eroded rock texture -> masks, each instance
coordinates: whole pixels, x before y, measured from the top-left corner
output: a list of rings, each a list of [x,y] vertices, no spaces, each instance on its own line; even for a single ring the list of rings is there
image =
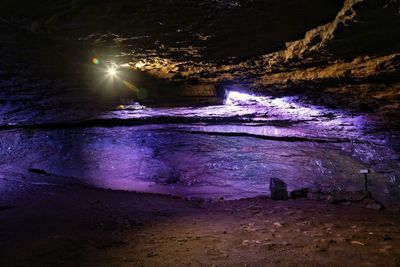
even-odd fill
[[[332,92],[347,93],[357,105],[359,101],[373,108],[380,105],[373,101],[381,100],[381,104],[397,103],[399,95],[398,91],[400,50],[398,30],[400,25],[399,1],[378,1],[370,0],[362,1],[346,0],[342,9],[333,21],[308,31],[303,39],[285,44],[287,48],[279,52],[265,56],[263,62],[271,67],[268,71],[262,75],[260,85],[268,85],[285,84],[292,82],[296,84],[322,84],[328,88],[323,91],[328,94]],[[386,88],[377,93],[376,89],[383,84]],[[352,96],[353,92],[357,92],[358,97]]]

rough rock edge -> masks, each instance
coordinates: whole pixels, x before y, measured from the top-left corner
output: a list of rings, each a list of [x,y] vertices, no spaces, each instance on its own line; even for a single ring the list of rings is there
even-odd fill
[[[363,191],[335,191],[329,192],[318,189],[316,190],[311,190],[307,192],[306,198],[310,200],[319,201],[327,201],[333,204],[339,204],[360,206],[363,207],[377,210],[381,210],[385,209],[384,205],[379,201],[373,198],[370,194]]]
[[[360,2],[362,2],[365,0],[346,0],[341,10],[333,21],[324,25],[318,27],[307,32],[304,39],[286,43],[287,49],[276,54],[281,57],[286,61],[290,59],[296,58],[302,58],[307,53],[320,50],[327,45],[328,42],[334,38],[335,34],[339,24],[347,25],[351,21],[355,19],[356,13],[354,9],[353,10],[354,5]]]

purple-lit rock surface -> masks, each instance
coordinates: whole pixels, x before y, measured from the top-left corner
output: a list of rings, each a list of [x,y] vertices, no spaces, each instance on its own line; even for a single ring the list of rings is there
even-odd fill
[[[268,193],[266,177],[277,176],[287,181],[289,190],[301,188],[332,190],[361,190],[364,183],[358,169],[365,168],[372,169],[370,189],[382,201],[399,201],[400,139],[399,124],[399,44],[397,30],[399,26],[399,1],[350,0],[342,1],[211,1],[122,1],[118,3],[74,1],[70,6],[55,0],[51,8],[44,10],[42,1],[20,1],[2,2],[0,26],[0,172],[4,179],[29,178],[28,168],[42,169],[65,182],[69,179],[96,187],[164,193],[189,196],[238,198]],[[171,107],[167,102],[186,93],[195,103]],[[225,104],[200,99],[205,95],[215,98],[221,88],[229,92]],[[114,63],[119,77],[109,78],[106,70]],[[23,2],[29,11],[19,9]],[[165,101],[157,106],[158,97]],[[251,29],[244,25],[257,25]]]
[[[148,108],[138,104],[126,105],[121,109],[104,113],[83,123],[38,126],[32,125],[27,128],[21,123],[16,126],[10,126],[1,132],[1,173],[5,178],[30,177],[34,183],[39,178],[27,172],[29,168],[41,169],[55,176],[48,183],[66,183],[70,177],[74,182],[103,188],[172,194],[181,196],[213,198],[222,196],[231,199],[268,194],[269,177],[281,177],[287,182],[289,191],[304,187],[328,190],[362,190],[364,186],[359,170],[366,167],[374,170],[370,177],[370,189],[380,200],[397,201],[399,161],[397,151],[389,145],[393,137],[380,132],[370,125],[375,120],[367,114],[354,114],[303,104],[290,98],[285,99],[260,97],[236,93],[231,93],[225,105],[195,108]],[[44,120],[57,118],[58,114],[49,114]]]

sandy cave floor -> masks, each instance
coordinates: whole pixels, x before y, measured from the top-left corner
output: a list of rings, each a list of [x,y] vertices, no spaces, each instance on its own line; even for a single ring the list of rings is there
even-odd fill
[[[265,197],[230,201],[217,200],[213,201],[188,200],[167,196],[86,188],[79,186],[59,186],[37,185],[29,188],[21,187],[3,194],[0,212],[0,266],[7,266],[400,266],[400,214],[393,211],[382,211],[306,200],[273,201]]]

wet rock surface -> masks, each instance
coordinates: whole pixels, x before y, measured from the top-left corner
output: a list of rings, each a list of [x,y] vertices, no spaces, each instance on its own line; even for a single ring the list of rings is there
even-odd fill
[[[303,187],[322,188],[327,191],[338,190],[361,190],[365,187],[363,178],[357,171],[365,166],[361,162],[343,149],[351,144],[321,143],[310,141],[292,141],[241,135],[219,135],[213,131],[205,132],[207,128],[194,132],[180,125],[146,126],[55,130],[10,130],[2,132],[2,155],[1,172],[6,178],[18,180],[20,176],[38,175],[40,179],[51,178],[50,174],[67,177],[92,186],[115,189],[154,192],[196,197],[214,197],[237,198],[268,194],[269,176],[282,176],[288,184],[290,190]],[[395,191],[385,191],[392,184],[384,174],[373,172],[370,187],[372,192],[379,199],[387,201],[397,201]]]
[[[69,114],[59,121],[59,113],[49,113],[26,122],[9,123],[2,126],[1,137],[2,173],[12,179],[25,175],[29,169],[41,170],[45,173],[76,178],[84,184],[105,188],[155,192],[198,197],[202,195],[206,198],[220,195],[228,199],[254,196],[268,193],[269,177],[282,177],[288,184],[290,190],[305,187],[312,189],[355,191],[364,189],[364,181],[358,170],[365,168],[372,168],[370,189],[380,201],[396,202],[398,195],[398,169],[399,163],[397,134],[376,129],[376,123],[384,123],[369,114],[355,114],[302,103],[294,98],[279,98],[255,96],[242,93],[230,93],[225,105],[190,108],[146,107],[134,102],[105,111],[92,118],[74,121]],[[26,119],[27,111],[23,110],[10,117],[16,121]]]

